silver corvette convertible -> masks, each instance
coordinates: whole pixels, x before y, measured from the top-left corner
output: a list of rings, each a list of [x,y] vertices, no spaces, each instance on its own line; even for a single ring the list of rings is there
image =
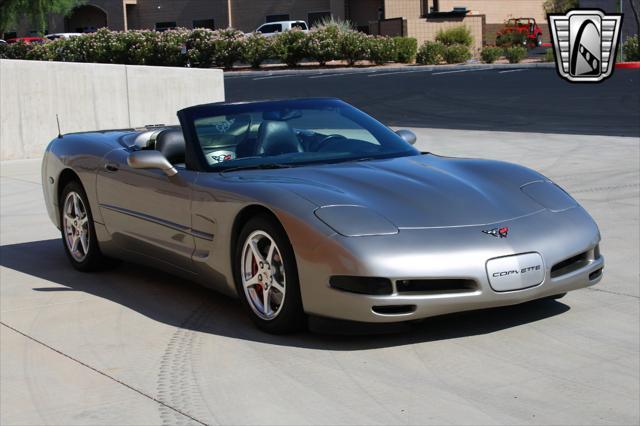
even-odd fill
[[[517,165],[496,161],[443,157],[414,149],[415,135],[405,130],[393,131],[357,109],[337,99],[304,99],[245,103],[219,103],[190,107],[177,112],[181,125],[69,134],[54,139],[47,148],[41,172],[48,214],[61,231],[65,251],[73,266],[82,271],[98,270],[114,258],[146,264],[191,279],[229,295],[240,297],[257,326],[269,332],[281,333],[303,328],[308,315],[351,321],[376,323],[407,321],[458,311],[517,304],[535,299],[561,297],[565,292],[593,285],[602,278],[604,260],[599,251],[600,231],[588,213],[567,193],[539,173]]]

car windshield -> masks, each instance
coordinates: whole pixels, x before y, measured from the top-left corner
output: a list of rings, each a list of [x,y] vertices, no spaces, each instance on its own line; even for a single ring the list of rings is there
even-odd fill
[[[421,154],[390,129],[359,110],[341,101],[328,99],[322,100],[277,101],[242,104],[201,106],[191,114],[194,135],[201,154],[210,170],[224,170],[242,168],[285,167],[359,160],[364,161],[373,159],[415,155]]]

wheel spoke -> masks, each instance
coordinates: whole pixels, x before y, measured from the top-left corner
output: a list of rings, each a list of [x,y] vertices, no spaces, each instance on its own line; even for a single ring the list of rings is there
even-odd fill
[[[276,247],[276,245],[274,241],[272,239],[270,242],[270,245],[266,259],[267,264],[271,265],[272,263],[273,257]]]
[[[270,303],[270,290],[268,289],[263,289],[263,313],[268,316],[272,315],[272,311]]]
[[[83,251],[85,255],[88,253],[89,245],[87,234],[83,232],[81,232],[78,239],[79,239],[83,249]]]
[[[251,250],[256,261],[258,263],[262,262],[264,264],[265,260],[259,250],[255,241],[251,240],[249,245],[250,245]]]
[[[73,193],[72,197],[75,216],[76,218],[80,218],[81,211],[79,197],[77,194]]]
[[[256,274],[248,280],[245,280],[243,283],[244,287],[247,288],[255,285],[258,284],[258,275],[260,274]]]
[[[77,252],[80,238],[79,237],[74,235],[72,238],[72,244],[71,251],[73,252]]]

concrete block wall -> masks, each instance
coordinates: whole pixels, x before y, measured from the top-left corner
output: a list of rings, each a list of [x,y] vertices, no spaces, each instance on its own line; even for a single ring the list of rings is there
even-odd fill
[[[0,160],[35,158],[40,157],[49,141],[57,135],[57,113],[63,133],[135,127],[151,124],[178,124],[176,110],[196,104],[224,101],[224,85],[222,70],[97,64],[8,60],[0,60]]]

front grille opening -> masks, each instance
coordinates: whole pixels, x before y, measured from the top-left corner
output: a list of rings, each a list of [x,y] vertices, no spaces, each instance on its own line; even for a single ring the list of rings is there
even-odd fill
[[[554,265],[551,269],[551,278],[556,278],[566,274],[570,273],[586,266],[589,264],[589,253],[588,251],[564,260]]]
[[[594,271],[589,274],[589,280],[594,280],[598,278],[602,275],[603,268],[600,268]]]
[[[393,291],[391,282],[388,278],[368,277],[344,276],[332,276],[329,283],[331,288],[353,293],[372,295],[391,295]]]
[[[477,291],[478,285],[474,280],[466,279],[418,279],[414,280],[400,280],[396,281],[397,293],[430,294],[435,294],[469,292]]]
[[[372,310],[376,313],[384,315],[400,315],[412,313],[416,310],[416,305],[386,305],[384,306],[373,306]]]

